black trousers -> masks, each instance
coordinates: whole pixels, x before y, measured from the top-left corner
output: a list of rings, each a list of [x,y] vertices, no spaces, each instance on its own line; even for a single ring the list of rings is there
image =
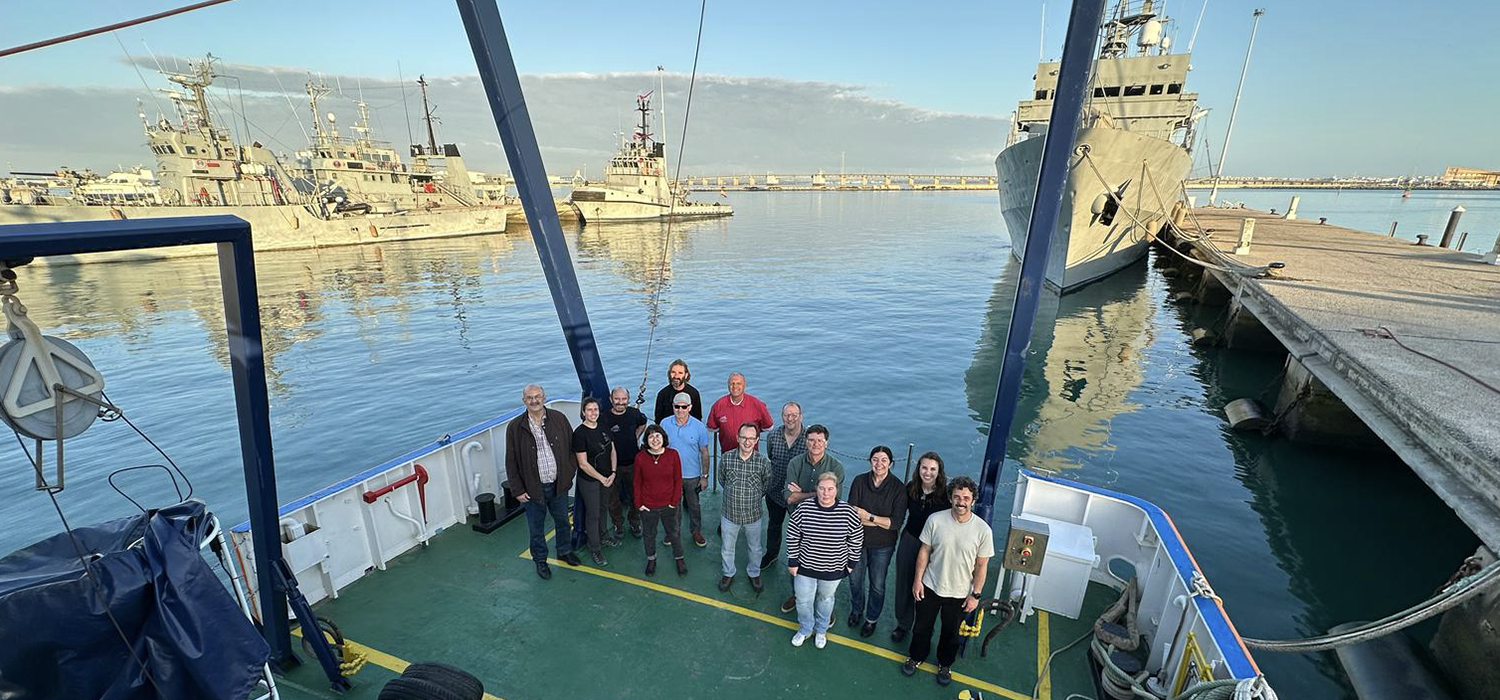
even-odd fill
[[[936,621],[941,618],[942,625],[937,648],[937,662],[939,666],[951,667],[957,658],[959,646],[959,627],[963,617],[964,598],[941,598],[930,588],[924,586],[924,597],[916,603],[916,618],[909,649],[909,656],[918,662],[926,661],[931,649],[931,639]]]
[[[767,494],[766,499],[768,523],[765,539],[765,553],[762,559],[763,562],[773,562],[779,555],[781,551],[783,528],[783,524],[787,514],[785,503]]]

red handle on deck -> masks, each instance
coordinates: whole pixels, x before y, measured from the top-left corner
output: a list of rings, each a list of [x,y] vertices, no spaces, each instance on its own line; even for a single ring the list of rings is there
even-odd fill
[[[425,496],[425,486],[429,480],[428,472],[419,464],[414,464],[414,473],[374,491],[367,491],[361,496],[366,504],[374,504],[379,498],[392,492],[396,489],[415,482],[417,485],[424,523],[426,519]]]

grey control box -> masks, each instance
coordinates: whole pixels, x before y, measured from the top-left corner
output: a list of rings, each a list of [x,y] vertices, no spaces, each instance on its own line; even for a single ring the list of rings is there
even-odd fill
[[[1035,575],[1040,574],[1049,537],[1049,528],[1048,524],[1012,514],[1002,565],[1008,570]]]

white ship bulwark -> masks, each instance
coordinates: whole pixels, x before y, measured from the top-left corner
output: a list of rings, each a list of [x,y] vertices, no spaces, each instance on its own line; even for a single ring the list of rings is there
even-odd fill
[[[1177,200],[1180,185],[1190,170],[1190,155],[1179,145],[1142,134],[1110,128],[1086,128],[1079,131],[1054,243],[1046,276],[1049,284],[1063,291],[1094,281],[1138,260],[1146,253],[1148,237],[1155,234],[1165,222]],[[1016,257],[1022,256],[1039,171],[1043,138],[1030,138],[1005,149],[996,160],[1001,206]],[[1087,158],[1077,155],[1087,147]]]

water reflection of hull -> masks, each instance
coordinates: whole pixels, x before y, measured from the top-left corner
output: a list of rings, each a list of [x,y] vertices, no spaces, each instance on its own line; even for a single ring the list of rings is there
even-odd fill
[[[647,292],[660,280],[663,285],[670,285],[673,275],[672,260],[692,248],[693,239],[708,233],[724,233],[727,225],[724,220],[674,221],[670,223],[664,220],[594,223],[581,227],[575,237],[580,263],[587,264],[597,260],[609,260],[616,270],[631,283],[630,291]]]
[[[1114,449],[1110,442],[1111,422],[1118,416],[1136,409],[1129,396],[1143,379],[1142,352],[1153,341],[1150,320],[1154,307],[1144,285],[1145,265],[1135,265],[1097,283],[1060,297],[1053,293],[1047,295],[1037,321],[1027,356],[1043,359],[1027,365],[1016,423],[1006,452],[1028,467],[1053,471],[1078,468],[1090,457],[1108,454]],[[966,389],[971,410],[985,424],[993,411],[994,389],[1006,335],[1019,263],[1011,260],[994,289],[972,365],[966,373]]]
[[[334,315],[350,317],[355,335],[366,341],[372,355],[379,352],[376,327],[393,322],[404,326],[409,316],[421,311],[406,295],[440,286],[450,289],[452,311],[464,336],[465,304],[481,299],[481,275],[500,269],[501,261],[513,257],[514,241],[502,234],[331,248],[258,253],[257,283],[263,327],[263,341],[270,388],[276,393],[280,377],[277,358],[298,342],[316,339],[328,330],[321,305],[334,300],[341,306]],[[218,265],[215,257],[193,257],[118,265],[28,266],[20,270],[22,293],[32,317],[74,339],[121,337],[129,344],[150,342],[153,332],[184,311],[193,316],[193,325],[212,335],[211,351],[220,365],[229,366]]]
[[[240,217],[251,224],[253,244],[257,253],[269,251],[336,247],[383,242],[465,236],[504,232],[512,215],[521,220],[519,209],[511,206],[453,207],[386,215],[354,215],[342,218],[320,219],[300,205],[267,206],[173,207],[125,207],[120,210],[122,218],[136,219],[231,215]],[[110,208],[93,206],[11,206],[0,207],[0,224],[106,220],[111,218]],[[40,264],[52,266],[90,262],[120,262],[213,255],[213,245],[158,248],[44,258]]]

